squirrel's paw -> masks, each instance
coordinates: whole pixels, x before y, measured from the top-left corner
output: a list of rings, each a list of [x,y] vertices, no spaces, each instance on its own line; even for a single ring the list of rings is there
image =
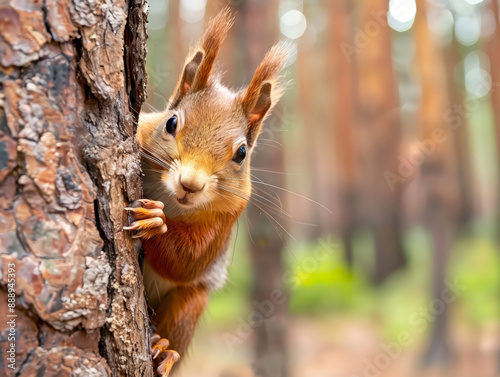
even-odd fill
[[[152,336],[151,341],[152,346],[151,348],[151,352],[153,360],[154,368],[159,376],[166,377],[168,376],[174,364],[180,359],[180,355],[176,351],[172,350],[168,350],[169,344],[168,340],[160,337],[160,335],[156,334]]]
[[[137,232],[131,237],[134,238],[149,239],[154,237],[167,231],[167,227],[165,223],[165,216],[163,212],[164,205],[162,202],[145,199],[141,199],[132,203],[129,207],[125,208],[129,213],[129,223],[130,225],[123,228],[125,230],[132,231],[136,230]]]

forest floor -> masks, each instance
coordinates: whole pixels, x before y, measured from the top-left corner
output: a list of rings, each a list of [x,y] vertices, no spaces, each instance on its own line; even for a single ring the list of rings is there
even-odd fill
[[[351,274],[345,266],[342,248],[331,247],[330,259],[316,267],[290,292],[289,311],[292,315],[288,324],[288,353],[289,377],[500,377],[498,371],[500,348],[500,302],[497,297],[500,284],[500,244],[491,236],[464,236],[456,243],[447,268],[447,284],[457,285],[456,298],[449,306],[449,342],[454,358],[447,369],[421,369],[422,356],[427,348],[432,326],[430,291],[432,256],[425,231],[417,229],[407,236],[408,267],[392,276],[380,287],[372,287],[361,267]],[[202,324],[198,329],[191,352],[181,369],[180,377],[250,377],[254,375],[252,368],[254,340],[251,333],[233,347],[227,342],[228,335],[233,337],[251,310],[248,300],[252,280],[247,253],[235,253],[230,270],[230,283],[222,290],[213,294]],[[316,246],[313,244],[295,248],[294,257],[287,265],[288,271],[302,271],[298,268]],[[361,247],[362,256],[368,255],[370,247]],[[399,341],[406,344],[400,347],[393,343]],[[278,377],[279,373],[270,373],[269,377]]]
[[[302,317],[291,319],[289,329],[289,354],[290,376],[295,377],[500,377],[497,371],[500,346],[500,327],[492,325],[475,328],[455,326],[452,330],[450,342],[454,353],[454,360],[447,369],[421,369],[420,362],[425,345],[423,339],[412,341],[405,347],[397,347],[394,342],[384,340],[375,321],[345,317],[327,318]],[[190,356],[181,369],[180,377],[252,377],[252,341],[251,336],[232,351],[224,339],[225,331],[211,332],[205,327],[199,330]]]

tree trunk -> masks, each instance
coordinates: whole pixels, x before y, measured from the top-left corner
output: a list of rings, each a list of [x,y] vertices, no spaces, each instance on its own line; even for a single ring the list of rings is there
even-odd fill
[[[445,288],[446,269],[449,254],[452,247],[454,230],[459,208],[459,193],[453,145],[453,138],[451,124],[445,120],[446,111],[450,108],[450,101],[447,91],[442,90],[446,85],[446,69],[443,52],[435,37],[429,29],[427,22],[427,4],[425,0],[417,0],[417,13],[414,26],[416,46],[416,64],[418,68],[418,80],[421,86],[421,102],[418,114],[421,141],[431,145],[433,149],[428,154],[421,165],[422,186],[420,191],[424,202],[423,208],[424,222],[427,227],[432,238],[433,248],[432,299],[442,302],[441,293]],[[424,358],[424,362],[428,365],[444,365],[450,361],[450,350],[447,337],[448,307],[446,306],[436,314],[431,342]]]
[[[137,255],[138,247],[122,229],[127,220],[124,209],[128,203],[141,197],[139,156],[134,136],[137,116],[145,96],[146,13],[144,0],[119,1],[99,0],[95,2],[60,0],[5,2],[0,7],[0,212],[0,278],[2,302],[1,309],[1,376],[46,376],[152,376],[149,346],[149,321]],[[4,304],[14,293],[16,306]],[[5,355],[9,355],[14,347],[15,361],[10,363]]]
[[[306,181],[311,182],[302,194],[315,200],[324,203],[321,197],[320,199],[321,191],[320,186],[321,176],[320,172],[323,164],[317,158],[317,151],[320,147],[317,142],[320,122],[317,121],[314,99],[315,91],[313,79],[313,72],[312,68],[315,62],[310,59],[312,51],[310,47],[304,39],[300,39],[297,45],[297,55],[296,64],[298,95],[297,103],[300,109],[300,123],[309,125],[300,129],[303,150],[296,152],[301,154],[301,159],[306,167],[306,171],[303,177]],[[325,224],[322,220],[318,225],[317,223],[322,214],[321,208],[317,205],[309,202],[299,203],[294,204],[297,207],[303,206],[296,212],[302,214],[301,221],[311,223],[316,223],[314,227],[309,227],[305,236],[305,240],[314,240],[331,230],[324,229]]]
[[[455,76],[456,69],[461,59],[459,47],[459,43],[453,34],[451,43],[444,48],[444,61],[446,68],[446,78],[447,90],[450,106],[449,110],[445,113],[447,118],[453,118],[457,123],[454,125],[452,134],[453,142],[453,152],[456,157],[455,167],[457,174],[459,192],[460,198],[458,202],[458,220],[460,224],[465,226],[472,220],[474,215],[473,174],[467,125],[466,119],[461,113],[464,107],[463,95],[458,87]]]
[[[252,200],[257,206],[249,203],[247,211],[250,227],[252,243],[250,249],[253,266],[253,283],[251,296],[253,308],[258,312],[260,307],[268,301],[274,301],[275,292],[279,292],[280,300],[285,298],[285,289],[283,281],[284,270],[282,256],[284,241],[278,232],[283,232],[272,220],[267,221],[266,217],[263,212],[258,206],[269,212],[264,201],[263,205],[257,200]],[[286,318],[288,301],[284,300],[278,305],[274,305],[273,311],[264,320],[262,324],[254,328],[255,336],[255,356],[254,371],[255,375],[265,377],[288,377],[286,347]],[[246,53],[247,83],[253,75],[255,69],[273,42],[277,40],[277,31],[272,29],[269,25],[275,25],[278,13],[277,4],[270,4],[265,0],[242,2],[239,12],[243,22],[238,22],[245,27],[245,41],[244,46],[248,46]],[[274,171],[284,171],[284,153],[282,149],[263,146],[259,147],[252,162],[254,166],[265,166]],[[264,177],[266,183],[282,187],[284,184],[282,175],[268,175]],[[271,137],[275,140],[280,141],[279,131],[271,134],[264,129],[260,139]],[[277,119],[275,115],[263,126],[269,128],[271,123]],[[278,115],[280,111],[279,105],[273,112]],[[254,190],[260,186],[254,183]],[[276,218],[272,211],[270,215]]]
[[[491,39],[487,44],[487,50],[490,61],[490,70],[493,86],[490,95],[492,106],[496,135],[497,157],[500,158],[500,89],[498,85],[500,78],[500,12],[498,0],[494,0],[490,2],[489,6],[495,16],[496,26],[495,32]],[[500,160],[499,162],[499,168],[500,166]]]
[[[493,85],[490,92],[490,97],[494,121],[496,141],[496,154],[498,163],[498,167],[500,170],[500,88],[499,84],[500,80],[500,8],[498,0],[492,0],[488,6],[492,11],[494,13],[496,26],[495,31],[493,35],[486,45],[486,51],[488,54],[490,62],[490,72]],[[497,211],[496,217],[497,227],[500,226],[500,212]],[[500,361],[499,363],[499,371],[500,369]]]
[[[392,31],[387,23],[386,18],[389,3],[385,0],[367,0],[360,3],[359,15],[360,21],[354,38],[355,46],[359,51],[357,58],[358,83],[356,90],[359,108],[356,116],[359,125],[358,140],[359,161],[361,168],[359,174],[359,184],[361,206],[360,210],[373,234],[375,242],[375,262],[374,283],[381,283],[393,273],[404,266],[406,262],[402,241],[401,226],[401,217],[399,207],[401,192],[400,187],[391,188],[384,178],[387,172],[396,172],[398,167],[401,141],[401,125],[398,92],[392,64]],[[368,42],[359,43],[364,32]]]
[[[353,263],[353,234],[355,227],[356,174],[355,135],[356,125],[353,94],[354,90],[353,63],[354,56],[349,56],[344,53],[344,46],[352,44],[351,35],[351,19],[347,2],[343,0],[335,0],[328,3],[331,22],[331,42],[329,46],[329,58],[331,62],[333,81],[331,86],[334,94],[331,119],[335,138],[334,142],[337,158],[339,185],[338,189],[339,195],[339,219],[340,231],[345,251],[346,262],[351,267]]]

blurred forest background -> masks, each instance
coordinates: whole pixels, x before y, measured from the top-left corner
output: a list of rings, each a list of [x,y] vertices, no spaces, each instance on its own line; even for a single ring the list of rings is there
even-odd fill
[[[237,13],[237,20],[219,57],[226,85],[237,88],[249,83],[257,64],[271,45],[280,39],[290,40],[296,51],[286,70],[290,84],[284,99],[266,124],[253,164],[254,197],[235,230],[235,248],[228,287],[214,294],[191,351],[191,361],[184,364],[181,376],[250,376],[365,377],[420,376],[489,377],[499,375],[500,326],[499,168],[500,152],[500,44],[499,5],[497,0],[237,0],[229,2]],[[222,0],[150,0],[148,56],[149,100],[142,110],[163,109],[180,72],[189,48],[201,34],[208,19],[228,3]]]

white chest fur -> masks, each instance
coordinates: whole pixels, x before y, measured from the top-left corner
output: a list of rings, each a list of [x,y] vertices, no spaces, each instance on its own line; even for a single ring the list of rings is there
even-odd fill
[[[145,258],[143,269],[144,284],[150,307],[154,309],[157,308],[162,300],[168,292],[176,288],[178,284],[164,278],[156,272]],[[227,266],[229,262],[229,251],[226,244],[226,249],[221,252],[213,262],[198,279],[194,280],[186,285],[191,285],[202,284],[210,291],[216,290],[223,287],[227,278]]]
[[[159,304],[162,299],[170,290],[174,289],[177,285],[170,281],[163,278],[154,270],[146,259],[144,262],[143,271],[144,280],[144,284],[148,299],[149,304],[153,309],[158,307]]]

